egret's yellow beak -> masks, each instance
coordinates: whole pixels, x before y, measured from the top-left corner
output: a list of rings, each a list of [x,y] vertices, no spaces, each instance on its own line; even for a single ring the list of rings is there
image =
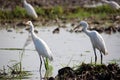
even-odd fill
[[[25,21],[25,25],[28,26],[30,25],[28,20],[26,23]]]
[[[80,26],[81,25],[77,25],[73,30],[75,30],[79,28]]]
[[[29,25],[30,26],[29,21],[28,20],[27,22],[24,22],[25,27],[26,26],[25,30],[29,31],[30,29]]]
[[[28,22],[24,22],[22,23],[26,26],[29,26],[29,22],[27,21]]]

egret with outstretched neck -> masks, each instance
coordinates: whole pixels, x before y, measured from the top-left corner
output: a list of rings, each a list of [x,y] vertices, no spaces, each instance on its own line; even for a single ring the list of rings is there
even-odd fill
[[[51,62],[53,59],[53,55],[50,49],[46,43],[45,41],[44,41],[40,38],[34,33],[34,27],[31,21],[29,21],[25,24],[29,26],[30,26],[30,31],[32,38],[35,48],[39,55],[40,61],[40,73],[41,73],[42,59],[42,57],[45,62],[44,58],[48,58]]]
[[[26,9],[28,15],[35,19],[39,17],[38,16],[35,10],[32,6],[31,4],[27,3],[27,1],[26,0],[22,0],[22,1],[24,5],[25,10]]]
[[[100,51],[101,57],[101,63],[102,65],[103,57],[102,52],[105,56],[106,55],[108,54],[105,43],[101,35],[96,31],[91,31],[87,30],[88,26],[88,23],[86,21],[82,21],[77,25],[78,26],[74,28],[74,30],[80,27],[81,25],[82,27],[82,31],[87,35],[88,35],[92,43],[93,51],[94,49],[95,59],[95,65],[97,61],[96,49],[98,49]]]

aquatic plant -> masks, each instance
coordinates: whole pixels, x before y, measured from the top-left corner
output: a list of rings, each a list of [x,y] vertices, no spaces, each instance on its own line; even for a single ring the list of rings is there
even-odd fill
[[[46,70],[44,78],[45,76],[46,78],[51,76],[53,71],[53,67],[49,61],[49,59],[47,58],[45,58],[44,65]]]
[[[11,65],[12,66],[7,65],[8,69],[6,69],[4,65],[3,70],[0,70],[0,79],[3,79],[1,80],[6,79],[24,79],[29,78],[30,75],[33,75],[28,71],[26,71],[22,70],[21,72],[20,68],[20,64],[21,63],[17,62]]]

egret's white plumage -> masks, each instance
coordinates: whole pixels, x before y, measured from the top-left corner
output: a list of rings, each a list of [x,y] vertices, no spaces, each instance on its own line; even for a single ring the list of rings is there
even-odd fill
[[[42,59],[41,59],[42,57],[45,62],[44,57],[45,57],[52,61],[53,60],[53,56],[51,51],[47,44],[40,38],[34,33],[34,27],[31,21],[29,21],[25,24],[30,26],[30,31],[32,38],[33,41],[36,49],[39,55],[40,61],[40,75],[42,78],[41,69],[42,63]]]
[[[34,33],[34,27],[31,21],[29,21],[25,24],[28,24],[30,27],[30,31],[32,38],[33,41],[36,49],[38,53],[40,56],[50,58],[48,59],[52,61],[53,59],[52,53],[50,49],[46,43],[44,42],[46,41],[44,41],[40,38]]]
[[[92,43],[93,49],[94,49],[94,53],[95,53],[95,64],[97,60],[96,49],[98,49],[100,51],[101,54],[101,64],[102,64],[102,53],[105,55],[107,55],[108,53],[105,45],[105,43],[102,37],[97,31],[90,31],[86,29],[88,28],[88,23],[86,21],[81,21],[79,24],[76,28],[78,28],[79,26],[82,26],[83,27],[82,30],[83,32],[85,32],[89,37]],[[101,52],[103,52],[101,53]]]
[[[103,2],[109,5],[113,8],[116,9],[120,9],[120,6],[117,2],[113,1],[102,0],[102,2]]]
[[[27,1],[25,0],[23,0],[24,7],[26,10],[28,15],[34,18],[38,18],[38,16],[31,4],[27,3]]]

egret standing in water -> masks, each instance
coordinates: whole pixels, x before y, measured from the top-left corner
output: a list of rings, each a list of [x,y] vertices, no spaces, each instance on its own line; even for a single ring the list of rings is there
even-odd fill
[[[102,0],[102,2],[103,2],[109,5],[113,8],[116,9],[120,9],[120,6],[117,2],[113,1]]]
[[[42,57],[45,62],[44,57],[49,59],[51,62],[53,59],[52,52],[51,51],[47,44],[44,42],[46,41],[44,41],[40,38],[34,33],[34,27],[31,21],[29,21],[25,24],[29,26],[30,26],[30,31],[32,38],[34,44],[37,51],[39,55],[40,61],[40,73],[41,73],[42,59]]]
[[[95,65],[97,61],[96,49],[98,49],[100,51],[101,57],[101,65],[102,63],[103,58],[102,53],[105,55],[109,54],[108,53],[106,48],[105,43],[101,35],[96,31],[91,31],[87,30],[88,26],[88,23],[84,21],[81,21],[78,26],[74,28],[74,30],[80,27],[81,25],[82,27],[82,31],[89,36],[90,40],[91,40],[94,52],[95,56]]]
[[[26,10],[28,15],[35,19],[36,18],[38,18],[38,16],[31,4],[27,3],[27,1],[26,0],[22,0],[24,5],[24,7]]]

